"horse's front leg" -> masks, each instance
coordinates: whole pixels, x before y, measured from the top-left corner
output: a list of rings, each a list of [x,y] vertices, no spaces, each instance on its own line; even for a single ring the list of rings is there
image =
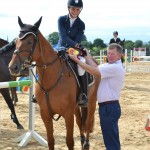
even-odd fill
[[[66,130],[66,141],[68,149],[69,150],[74,150],[74,140],[73,136],[74,122],[74,112],[67,112],[65,116]]]
[[[54,150],[54,143],[55,145],[53,134],[53,125],[52,118],[49,114],[48,112],[43,109],[43,111],[41,108],[40,114],[41,112],[41,117],[43,121],[46,128],[47,136],[47,138],[49,150]]]
[[[14,102],[14,106],[16,106],[16,104],[18,101],[18,99],[16,91],[16,87],[12,88],[11,89],[12,101]]]

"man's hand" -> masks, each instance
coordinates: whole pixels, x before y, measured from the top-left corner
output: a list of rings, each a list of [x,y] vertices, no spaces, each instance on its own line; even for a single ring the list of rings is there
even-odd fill
[[[71,59],[76,62],[80,61],[77,57],[77,55],[71,55],[69,54],[70,59]]]

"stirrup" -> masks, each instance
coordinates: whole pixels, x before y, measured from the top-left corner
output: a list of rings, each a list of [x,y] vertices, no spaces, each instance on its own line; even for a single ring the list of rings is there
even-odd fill
[[[88,107],[88,100],[86,94],[82,93],[82,98],[79,99],[78,104],[79,106],[84,107]]]

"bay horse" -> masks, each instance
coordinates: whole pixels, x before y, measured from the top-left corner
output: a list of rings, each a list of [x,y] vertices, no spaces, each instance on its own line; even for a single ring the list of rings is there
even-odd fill
[[[0,82],[6,82],[14,80],[16,80],[16,76],[15,78],[11,76],[8,68],[8,65],[12,57],[13,53],[15,49],[15,45],[11,45],[11,46],[9,45],[10,50],[7,52],[0,53]],[[11,118],[15,124],[16,124],[18,129],[23,129],[23,127],[19,122],[17,117],[16,114],[13,102],[8,88],[2,88],[4,89],[0,89],[0,92],[4,98],[11,112]],[[2,47],[0,50],[0,52],[5,51],[3,50],[8,47],[4,47],[7,46],[8,42],[0,39],[0,41],[4,41],[2,42],[0,42]],[[16,100],[17,95],[16,93],[16,89],[14,88],[12,89],[11,87],[12,97]],[[16,96],[14,96],[15,94]]]
[[[95,78],[94,84],[89,87],[88,92],[88,108],[84,107],[79,107],[77,103],[77,99],[80,92],[80,90],[75,77],[72,71],[68,67],[66,62],[58,54],[52,47],[39,30],[39,27],[41,23],[42,17],[33,25],[23,23],[20,17],[18,17],[18,22],[21,29],[20,32],[19,37],[16,41],[16,49],[9,65],[9,68],[12,75],[19,75],[25,67],[29,67],[33,61],[37,63],[35,64],[39,79],[38,80],[35,87],[35,94],[37,102],[40,108],[40,114],[46,128],[49,150],[54,150],[55,141],[53,134],[53,123],[54,115],[57,114],[61,115],[65,119],[66,133],[66,143],[69,150],[74,150],[74,140],[73,136],[74,122],[74,114],[76,117],[76,121],[80,131],[81,141],[81,145],[82,149],[88,150],[90,146],[89,143],[89,135],[93,130],[94,120],[94,116],[96,105],[96,96],[97,90],[99,83],[99,79]]]

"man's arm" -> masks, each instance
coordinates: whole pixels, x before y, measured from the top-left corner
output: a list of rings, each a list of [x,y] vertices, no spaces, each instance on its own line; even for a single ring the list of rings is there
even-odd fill
[[[97,76],[101,77],[100,71],[99,70],[96,64],[92,59],[91,57],[87,56],[86,58],[87,64],[82,62],[78,59],[76,55],[70,55],[70,58],[78,64],[86,71],[91,74],[95,76]]]

